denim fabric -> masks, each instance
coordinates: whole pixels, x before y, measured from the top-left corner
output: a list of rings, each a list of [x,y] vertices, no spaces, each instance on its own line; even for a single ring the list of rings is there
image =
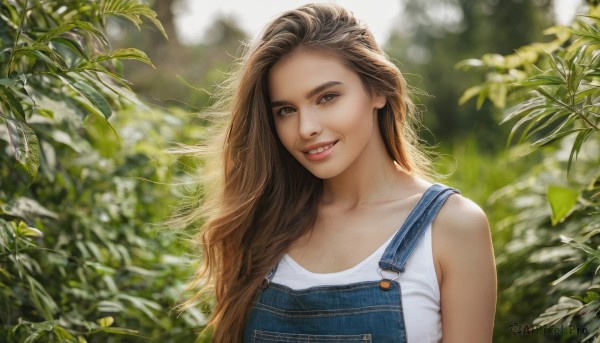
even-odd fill
[[[390,279],[389,288],[379,286],[381,281],[369,281],[333,286],[320,286],[297,290],[275,283],[270,283],[259,295],[251,311],[244,335],[244,343],[277,342],[317,342],[407,342],[400,287],[399,282]],[[433,184],[423,195],[385,250],[379,264],[381,270],[391,270],[399,273],[404,272],[406,262],[422,237],[427,227],[433,220],[443,204],[450,195],[460,191],[440,184]],[[276,270],[275,267],[267,277],[267,281],[271,280]]]

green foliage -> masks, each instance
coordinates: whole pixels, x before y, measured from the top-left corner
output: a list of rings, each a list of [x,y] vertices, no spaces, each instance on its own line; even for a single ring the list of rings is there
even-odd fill
[[[5,29],[0,32],[1,46],[13,46],[0,55],[1,66],[0,95],[1,117],[7,128],[10,146],[17,162],[26,169],[32,180],[36,177],[39,165],[39,136],[27,121],[38,116],[53,119],[54,113],[46,101],[52,101],[68,104],[83,120],[83,128],[90,131],[99,126],[114,129],[108,121],[112,113],[111,105],[118,106],[119,97],[127,97],[127,82],[115,74],[118,59],[134,59],[152,65],[144,52],[132,48],[108,51],[109,43],[103,32],[97,27],[106,15],[125,15],[132,5],[135,11],[125,17],[139,23],[141,15],[152,20],[162,30],[160,24],[147,6],[137,2],[109,1],[98,3],[94,1],[47,2],[39,1],[10,2],[3,0],[2,5],[2,22]],[[105,119],[89,120],[95,116],[101,116]],[[128,3],[127,7],[118,3]]]
[[[483,110],[479,112],[458,105],[456,101],[468,87],[479,82],[483,74],[479,72],[465,73],[452,69],[457,61],[490,52],[490,56],[500,56],[512,52],[517,47],[542,38],[541,30],[552,23],[551,7],[553,2],[549,0],[530,1],[514,0],[484,0],[480,1],[464,0],[403,0],[401,19],[397,21],[395,29],[386,44],[386,52],[401,63],[400,68],[407,79],[408,83],[424,90],[432,96],[420,97],[419,102],[426,110],[423,117],[425,125],[439,139],[448,142],[459,142],[466,136],[475,135],[484,151],[494,152],[503,147],[497,143],[503,140],[507,127],[498,127],[497,120],[501,112],[482,102]],[[497,102],[502,103],[502,87],[491,90]],[[476,88],[469,92],[478,93]]]
[[[512,239],[497,252],[497,263],[499,278],[499,300],[496,326],[497,342],[508,342],[515,339],[506,333],[513,323],[529,325],[529,331],[520,331],[529,342],[570,341],[598,342],[600,338],[600,310],[599,287],[595,278],[600,266],[599,234],[600,230],[600,108],[600,57],[598,48],[600,44],[600,7],[591,7],[589,15],[580,17],[569,27],[556,26],[545,32],[556,36],[552,42],[530,44],[507,56],[490,55],[461,62],[457,67],[482,69],[487,73],[485,82],[467,90],[461,100],[462,104],[476,96],[478,108],[487,98],[498,107],[509,106],[501,123],[513,123],[508,143],[519,143],[513,150],[528,157],[538,156],[539,160],[515,182],[500,189],[489,198],[495,204],[510,204],[513,214],[504,219],[499,230],[510,232]],[[581,330],[567,330],[561,335],[534,335],[531,330],[547,327],[570,326]],[[531,318],[532,310],[538,317]]]
[[[143,51],[129,48],[111,50],[102,26],[107,16],[121,16],[137,25],[147,20],[164,32],[153,11],[139,1],[0,1],[0,336],[3,342],[127,342],[155,339],[159,341],[196,341],[195,329],[205,324],[205,314],[198,309],[190,309],[176,317],[168,316],[193,268],[183,254],[186,250],[172,232],[161,231],[151,224],[164,219],[177,196],[166,185],[172,180],[171,161],[160,148],[176,137],[199,135],[185,116],[151,109],[138,100],[121,74],[121,60],[131,59],[152,65]]]

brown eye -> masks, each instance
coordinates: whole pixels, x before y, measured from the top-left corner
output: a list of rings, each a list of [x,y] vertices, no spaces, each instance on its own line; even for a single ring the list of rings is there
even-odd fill
[[[329,94],[325,94],[321,99],[322,101],[320,102],[325,102],[325,103],[333,101],[338,95],[339,94],[331,93],[327,93]]]
[[[294,108],[290,107],[282,107],[277,113],[278,115],[283,116],[288,115],[294,112],[295,111]]]

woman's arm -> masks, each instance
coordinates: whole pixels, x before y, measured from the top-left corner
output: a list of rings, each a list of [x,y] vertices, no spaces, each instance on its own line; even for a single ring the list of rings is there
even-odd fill
[[[449,198],[434,221],[434,246],[441,272],[441,311],[442,317],[443,343],[476,343],[491,342],[495,313],[497,284],[495,262],[489,225],[486,217],[482,210],[473,202],[459,195],[454,195]]]

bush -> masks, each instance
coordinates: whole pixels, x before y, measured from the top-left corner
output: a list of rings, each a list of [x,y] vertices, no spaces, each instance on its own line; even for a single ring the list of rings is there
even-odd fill
[[[14,1],[0,0],[0,11],[0,108],[0,336],[7,342],[117,342],[156,339],[160,341],[196,341],[194,329],[204,325],[206,315],[197,309],[191,309],[174,318],[168,315],[193,267],[185,256],[186,248],[174,234],[157,228],[152,224],[166,217],[177,196],[167,184],[172,180],[171,161],[159,148],[177,136],[198,134],[187,123],[187,117],[149,108],[139,101],[121,76],[121,59],[133,59],[151,65],[143,51],[129,48],[112,50],[104,32],[105,21],[116,16],[140,25],[145,22],[164,32],[153,11],[145,4],[135,1]]]
[[[599,286],[594,279],[600,267],[600,253],[598,249],[600,228],[600,58],[598,47],[600,43],[600,7],[590,3],[590,14],[581,16],[569,27],[558,26],[548,29],[546,33],[554,35],[555,39],[547,43],[536,43],[520,48],[512,56],[486,55],[481,58],[461,62],[458,67],[483,69],[487,71],[487,81],[464,92],[462,103],[476,96],[478,108],[487,98],[496,106],[506,109],[503,123],[514,123],[508,143],[516,141],[517,145],[511,149],[522,155],[539,159],[518,181],[495,192],[489,200],[493,203],[510,204],[514,214],[504,219],[499,231],[510,232],[512,240],[497,252],[497,263],[499,278],[499,297],[495,336],[498,342],[509,342],[515,339],[509,334],[520,335],[532,342],[567,341],[597,341],[600,336],[600,311]]]

